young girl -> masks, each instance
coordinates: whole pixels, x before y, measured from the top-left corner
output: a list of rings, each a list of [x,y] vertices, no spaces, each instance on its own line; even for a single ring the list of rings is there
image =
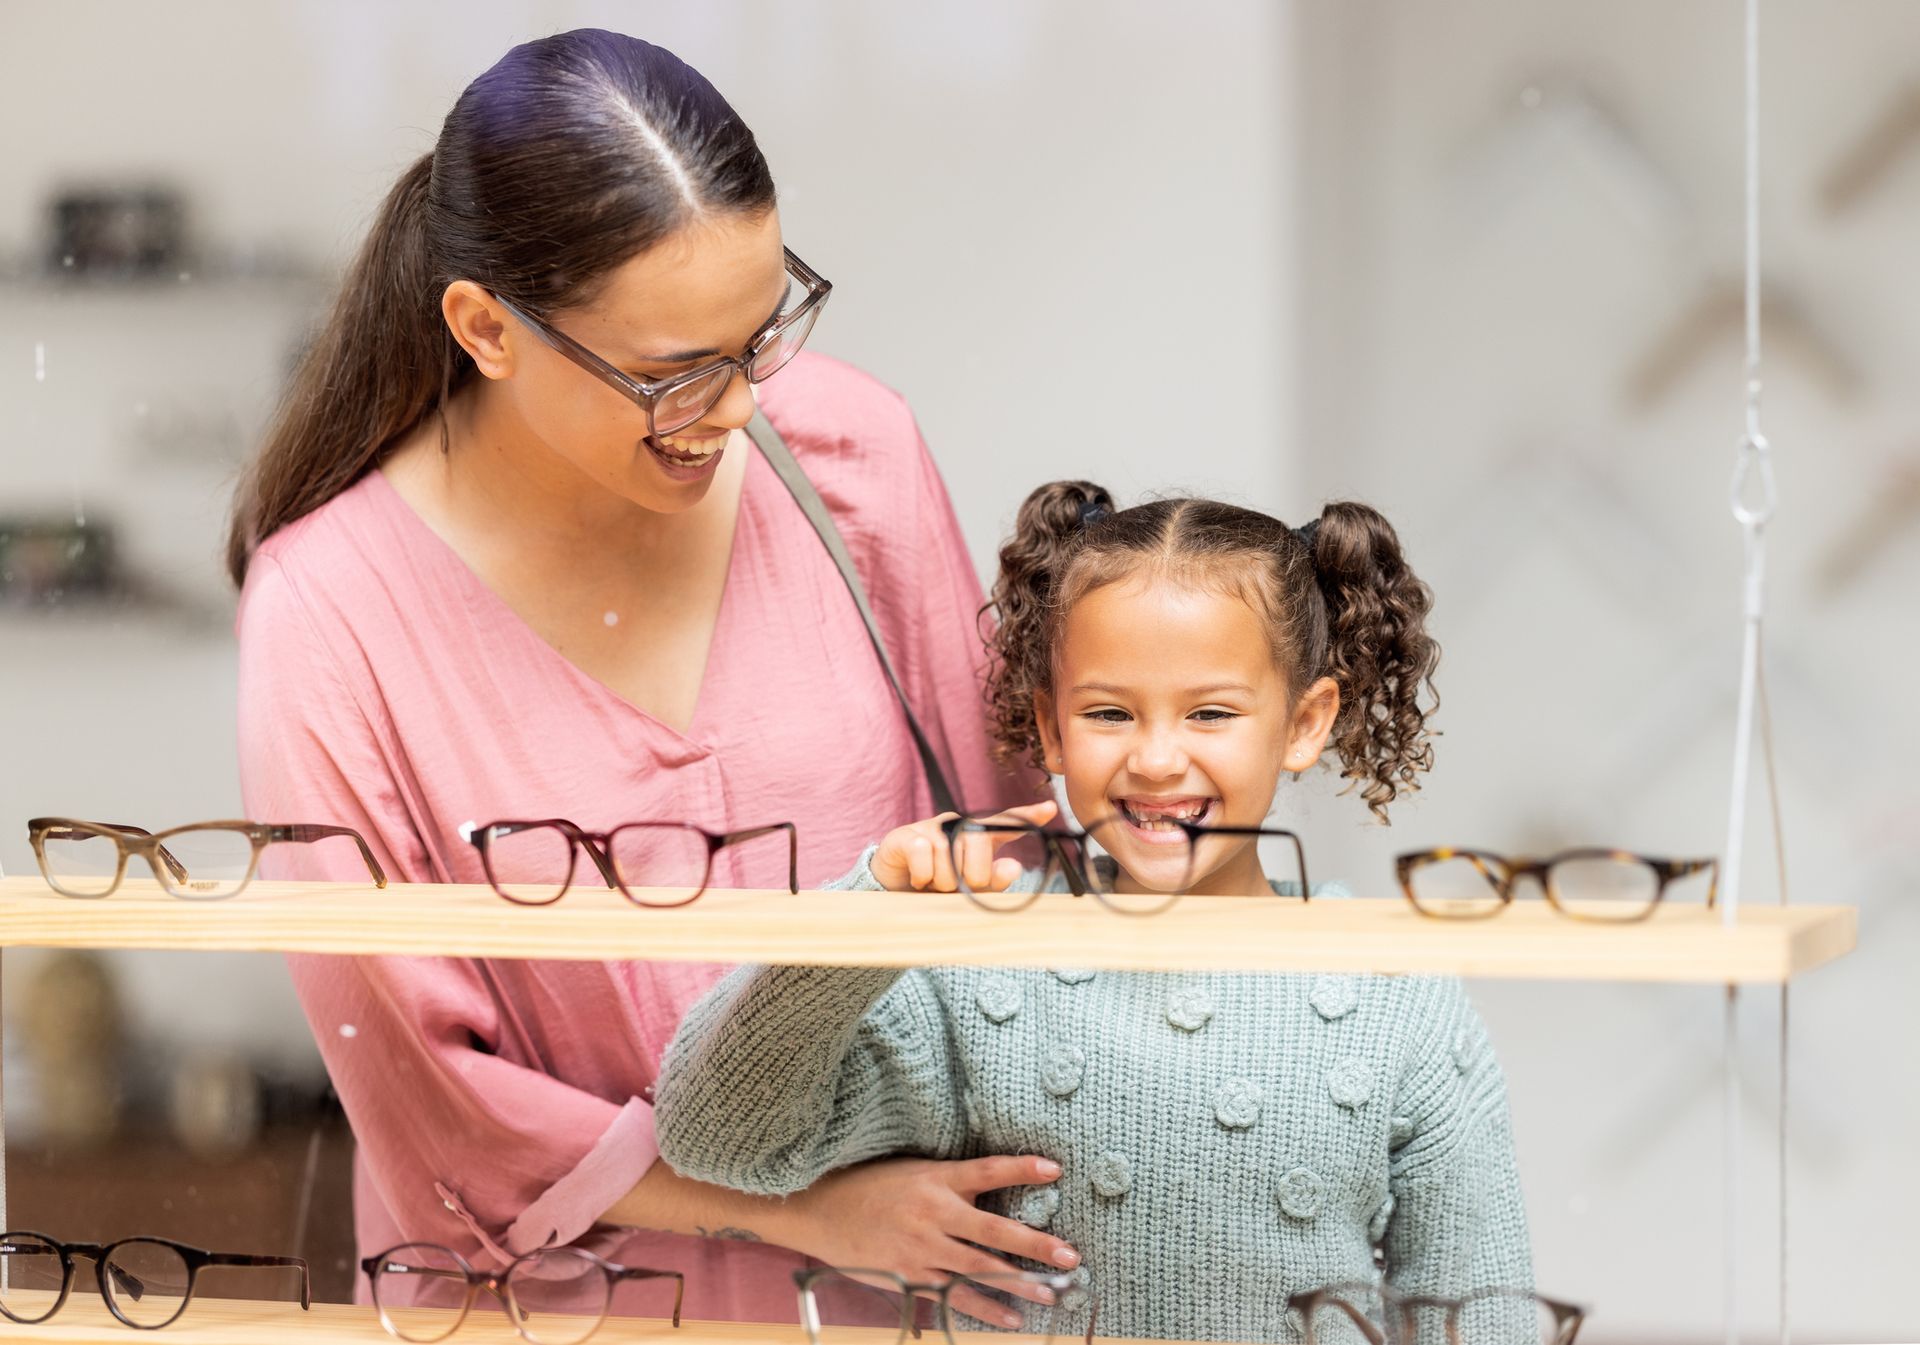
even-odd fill
[[[1459,982],[1444,978],[932,968],[742,967],[687,1015],[670,1051],[656,1100],[662,1154],[680,1173],[750,1192],[796,1193],[837,1170],[889,1154],[1039,1153],[1060,1166],[1058,1181],[999,1193],[984,1203],[1065,1241],[1049,1259],[1082,1274],[1098,1299],[1101,1335],[1239,1341],[1299,1339],[1288,1297],[1324,1284],[1385,1279],[1401,1292],[1458,1295],[1490,1285],[1531,1286],[1530,1255],[1500,1067]],[[1115,513],[1105,490],[1062,481],[1033,492],[1001,557],[990,699],[999,753],[1063,776],[1069,809],[1111,855],[1114,894],[1179,891],[1230,896],[1271,890],[1256,843],[1241,835],[1189,840],[1174,818],[1225,828],[1261,825],[1282,774],[1304,772],[1328,749],[1378,816],[1431,762],[1419,692],[1438,655],[1423,625],[1431,596],[1405,564],[1393,528],[1371,507],[1338,502],[1300,530],[1247,509],[1196,499],[1159,500]],[[980,835],[954,859],[936,819],[896,830],[865,853],[843,887],[1000,891],[1038,880]],[[956,1253],[941,1270],[971,1275],[995,1265]],[[1012,810],[1022,823],[1049,821],[1053,803]]]

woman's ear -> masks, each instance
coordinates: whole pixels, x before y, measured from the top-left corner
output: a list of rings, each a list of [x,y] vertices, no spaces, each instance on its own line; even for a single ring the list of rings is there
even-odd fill
[[[1337,683],[1332,678],[1322,677],[1313,683],[1297,701],[1292,712],[1288,729],[1288,740],[1282,766],[1284,770],[1298,774],[1317,762],[1337,721],[1340,707],[1340,695]]]
[[[1046,692],[1036,691],[1033,696],[1035,727],[1043,746],[1043,754],[1047,770],[1054,775],[1063,774],[1065,765],[1062,740],[1051,695]]]
[[[514,367],[514,355],[506,335],[504,310],[484,288],[469,280],[460,280],[449,284],[443,293],[441,306],[444,318],[455,340],[471,357],[483,377],[496,380],[510,377]]]

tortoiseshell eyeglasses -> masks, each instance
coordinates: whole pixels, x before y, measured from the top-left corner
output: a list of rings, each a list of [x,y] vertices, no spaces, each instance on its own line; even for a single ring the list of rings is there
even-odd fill
[[[357,845],[375,887],[385,888],[387,877],[361,834],[348,827],[314,824],[271,825],[242,820],[196,823],[153,833],[135,826],[62,818],[35,818],[28,823],[29,839],[43,876],[55,891],[67,897],[96,898],[108,896],[122,884],[129,856],[143,857],[166,892],[184,899],[220,899],[243,891],[257,874],[261,853],[272,843],[308,844],[331,839],[350,839]]]
[[[487,881],[500,896],[521,905],[548,905],[562,897],[572,887],[579,855],[584,851],[607,884],[636,904],[649,907],[676,907],[691,903],[707,889],[714,857],[721,849],[784,831],[788,842],[788,890],[797,895],[797,833],[793,823],[784,822],[718,834],[687,823],[646,821],[624,824],[605,832],[589,831],[564,818],[463,824],[459,834],[478,850]]]
[[[1395,870],[1404,893],[1421,914],[1444,919],[1481,919],[1496,915],[1510,905],[1520,879],[1536,878],[1548,903],[1560,914],[1579,920],[1620,923],[1649,918],[1673,882],[1704,873],[1709,874],[1705,902],[1714,906],[1719,865],[1715,859],[1666,859],[1603,848],[1574,848],[1540,859],[1509,857],[1479,850],[1444,847],[1398,855]]]

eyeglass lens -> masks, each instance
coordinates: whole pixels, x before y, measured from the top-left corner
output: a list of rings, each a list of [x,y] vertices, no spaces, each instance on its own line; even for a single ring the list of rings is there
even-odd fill
[[[0,1236],[0,1311],[16,1322],[34,1323],[51,1315],[64,1278],[64,1265],[58,1249],[44,1239],[32,1234],[8,1232]]]
[[[156,1328],[168,1324],[184,1311],[189,1292],[191,1276],[187,1262],[175,1248],[153,1240],[135,1239],[115,1245],[101,1269],[108,1300],[119,1316],[139,1327]]]

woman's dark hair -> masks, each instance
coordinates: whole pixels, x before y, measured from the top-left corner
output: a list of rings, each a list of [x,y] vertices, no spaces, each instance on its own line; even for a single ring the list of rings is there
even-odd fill
[[[1431,767],[1432,749],[1418,692],[1430,683],[1440,650],[1423,626],[1432,594],[1405,563],[1395,531],[1382,515],[1363,503],[1331,502],[1318,520],[1297,531],[1268,515],[1228,504],[1193,498],[1160,499],[1117,512],[1109,492],[1086,481],[1058,481],[1035,489],[1019,510],[1013,535],[1000,550],[1000,569],[986,610],[999,618],[990,640],[989,704],[998,760],[1046,768],[1035,720],[1035,694],[1052,688],[1059,635],[1068,612],[1087,593],[1145,570],[1186,582],[1214,584],[1244,599],[1267,620],[1273,654],[1294,697],[1323,675],[1336,681],[1342,699],[1330,742],[1347,777],[1380,819],[1399,792],[1418,788],[1418,774]]]
[[[261,541],[346,490],[474,374],[473,362],[453,339],[439,308],[444,287],[466,278],[541,317],[591,301],[598,284],[618,265],[706,214],[766,212],[776,203],[772,177],[750,129],[704,77],[663,48],[621,34],[585,28],[516,46],[465,89],[442,125],[434,150],[405,171],[382,205],[326,323],[299,364],[260,452],[236,492],[226,559],[236,585]]]

